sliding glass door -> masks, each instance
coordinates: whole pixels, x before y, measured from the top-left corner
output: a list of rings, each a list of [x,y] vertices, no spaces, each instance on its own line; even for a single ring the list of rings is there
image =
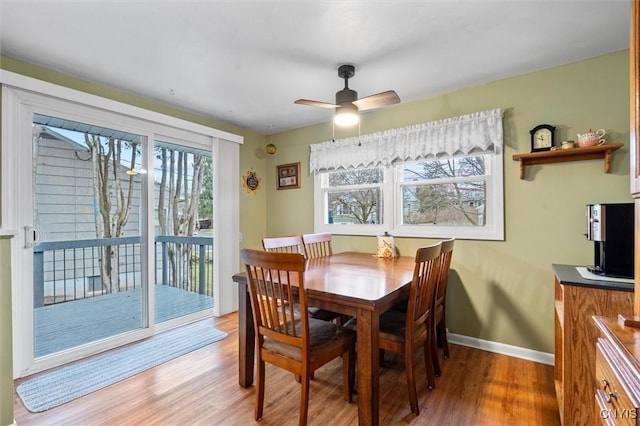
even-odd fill
[[[144,314],[148,308],[146,283],[143,276],[146,247],[142,237],[145,206],[141,163],[146,147],[146,137],[126,131],[35,113],[32,125],[32,174],[33,226],[25,230],[33,251],[33,358],[40,358],[146,327],[147,323]]]
[[[145,338],[160,331],[208,316],[232,312],[237,306],[237,292],[228,278],[238,269],[238,184],[221,176],[239,176],[239,140],[236,136],[188,122],[70,92],[57,87],[37,87],[53,92],[48,96],[3,85],[2,94],[1,226],[19,231],[12,243],[13,343],[14,379]],[[64,100],[59,94],[64,93],[75,100]]]
[[[156,140],[154,147],[154,196],[155,266],[154,270],[155,296],[155,322],[159,324],[185,317],[190,317],[213,308],[213,241],[213,161],[211,151],[194,148],[182,144]]]

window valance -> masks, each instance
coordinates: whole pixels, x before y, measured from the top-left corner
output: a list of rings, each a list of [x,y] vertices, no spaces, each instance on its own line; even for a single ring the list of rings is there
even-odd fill
[[[353,137],[319,143],[310,145],[310,173],[363,167],[384,166],[405,162],[431,158],[449,157],[461,155],[501,152],[503,144],[502,109],[494,109],[430,122]]]

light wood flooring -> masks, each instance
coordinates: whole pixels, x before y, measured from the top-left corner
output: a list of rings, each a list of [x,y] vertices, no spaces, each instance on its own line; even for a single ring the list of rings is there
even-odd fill
[[[19,399],[14,393],[14,417],[18,425],[247,425],[293,425],[298,423],[299,385],[291,374],[269,365],[266,372],[267,381],[264,414],[260,423],[254,420],[255,387],[244,389],[238,385],[237,313],[213,319],[216,327],[230,334],[227,338],[87,396],[42,413],[27,412]],[[428,390],[422,359],[419,355],[416,370],[421,413],[416,417],[411,413],[405,387],[404,364],[402,357],[388,353],[380,375],[381,396],[380,421],[381,425],[537,425],[554,426],[560,423],[553,381],[553,367],[457,345],[451,345],[451,358],[441,361],[442,376],[437,378],[435,390]],[[343,402],[341,391],[341,360],[335,360],[315,373],[310,392],[309,425],[357,425],[357,404]]]

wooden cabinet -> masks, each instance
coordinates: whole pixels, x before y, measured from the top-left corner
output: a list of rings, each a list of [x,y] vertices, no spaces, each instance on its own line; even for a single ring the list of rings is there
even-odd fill
[[[594,423],[606,425],[640,425],[640,291],[635,291],[633,315],[626,316],[622,311],[607,318],[599,317],[594,319],[599,335],[596,346],[595,373],[594,379],[596,386],[593,398],[594,404]],[[631,5],[630,46],[630,165],[631,192],[635,205],[635,246],[634,250],[635,272],[635,283],[640,279],[640,96],[640,1],[632,0]]]
[[[615,318],[595,317],[595,323],[600,335],[597,342],[596,349],[595,379],[596,383],[594,416],[595,414],[595,423],[611,425],[640,425],[640,364],[638,360],[640,348],[640,329],[633,327],[624,326],[624,318]]]
[[[596,352],[596,343],[599,335],[592,322],[592,316],[615,316],[619,313],[633,314],[633,285],[583,279],[572,265],[554,265],[555,276],[555,360],[554,375],[561,420],[564,425],[594,425],[595,402],[594,397],[596,386],[595,378]]]

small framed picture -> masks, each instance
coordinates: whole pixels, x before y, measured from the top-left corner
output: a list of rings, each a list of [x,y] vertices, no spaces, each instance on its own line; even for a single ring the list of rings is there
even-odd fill
[[[300,162],[293,163],[278,165],[276,167],[276,176],[277,190],[288,189],[300,188]]]

